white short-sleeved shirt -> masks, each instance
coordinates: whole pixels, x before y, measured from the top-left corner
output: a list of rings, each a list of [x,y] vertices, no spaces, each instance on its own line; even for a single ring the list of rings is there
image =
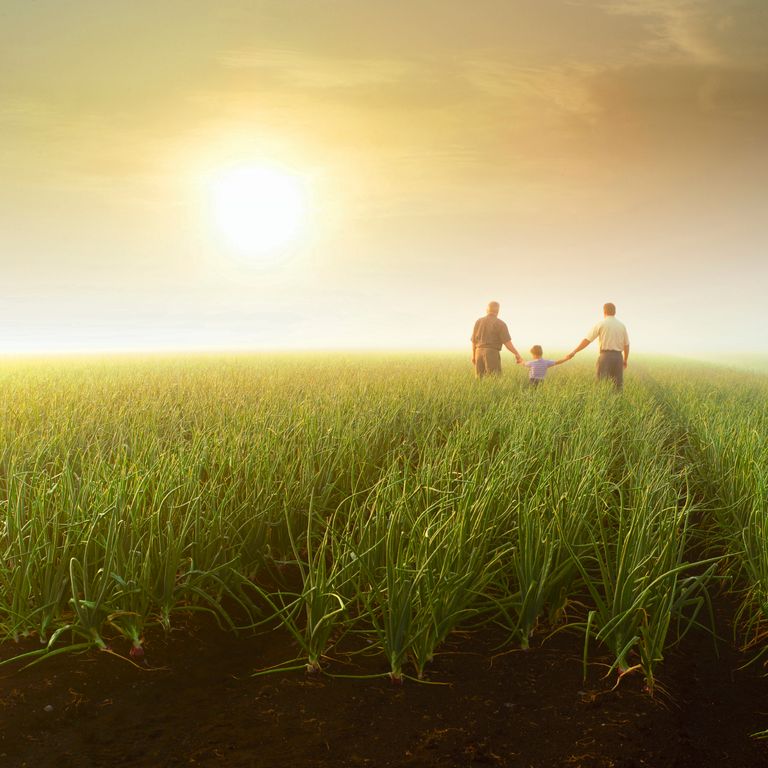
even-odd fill
[[[608,316],[596,324],[589,332],[585,338],[590,342],[599,337],[601,351],[623,351],[625,346],[629,346],[629,338],[625,325],[618,320],[613,316]]]

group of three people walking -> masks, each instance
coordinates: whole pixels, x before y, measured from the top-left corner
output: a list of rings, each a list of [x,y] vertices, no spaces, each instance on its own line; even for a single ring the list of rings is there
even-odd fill
[[[616,318],[616,306],[610,302],[603,305],[603,319],[594,326],[571,353],[557,361],[544,358],[541,346],[535,344],[530,351],[534,359],[526,363],[513,344],[507,325],[498,316],[500,307],[499,302],[493,301],[488,304],[486,315],[476,321],[472,335],[472,360],[477,377],[501,373],[501,350],[503,345],[514,355],[518,364],[522,364],[529,368],[529,381],[534,387],[543,381],[548,368],[568,361],[585,348],[594,340],[599,339],[600,352],[597,363],[597,380],[610,380],[618,390],[623,386],[623,373],[628,364],[629,352],[629,338],[625,325]]]

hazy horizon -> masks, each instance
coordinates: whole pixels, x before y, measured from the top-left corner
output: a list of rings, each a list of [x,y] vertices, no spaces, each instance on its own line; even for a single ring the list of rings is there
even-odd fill
[[[488,0],[481,9],[460,0],[415,0],[382,5],[343,0],[246,0],[112,3],[5,0],[0,19],[0,304],[6,317],[0,355],[62,352],[309,349],[468,350],[472,323],[496,299],[518,348],[572,349],[599,318],[604,301],[614,301],[636,352],[702,357],[768,352],[765,303],[768,244],[768,5],[758,0],[559,0],[555,2]],[[254,168],[275,174],[264,195],[278,196],[282,178],[302,193],[290,220],[265,239],[274,217],[267,201],[230,223],[225,217],[243,201],[232,195],[231,174]]]

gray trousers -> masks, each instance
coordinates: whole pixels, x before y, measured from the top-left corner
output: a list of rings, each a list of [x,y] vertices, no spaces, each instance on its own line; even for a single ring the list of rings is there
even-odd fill
[[[489,374],[501,374],[501,360],[500,351],[489,347],[478,347],[475,351],[475,371],[477,377],[482,377]]]
[[[623,354],[618,351],[601,351],[597,361],[597,377],[598,381],[608,379],[612,380],[616,389],[621,389],[623,385],[623,374],[624,370],[623,361]]]

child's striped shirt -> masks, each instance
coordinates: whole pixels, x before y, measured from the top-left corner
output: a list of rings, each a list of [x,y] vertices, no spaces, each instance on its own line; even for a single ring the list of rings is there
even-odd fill
[[[555,361],[547,359],[535,359],[525,363],[525,366],[529,368],[529,379],[534,380],[544,380],[548,368],[555,365]]]

